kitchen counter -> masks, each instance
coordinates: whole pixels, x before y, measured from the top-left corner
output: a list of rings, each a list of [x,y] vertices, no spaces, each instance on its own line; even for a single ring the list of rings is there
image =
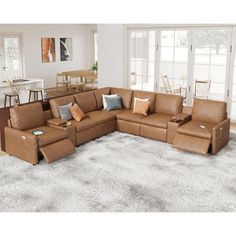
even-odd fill
[[[34,78],[22,78],[24,79],[19,79],[16,83],[20,89],[19,95],[21,104],[26,103],[28,102],[29,98],[29,89],[41,88],[44,89],[44,82],[42,79]],[[1,81],[0,84],[0,107],[4,107],[4,103],[5,93],[8,93],[12,90],[7,86],[7,83],[3,81]]]

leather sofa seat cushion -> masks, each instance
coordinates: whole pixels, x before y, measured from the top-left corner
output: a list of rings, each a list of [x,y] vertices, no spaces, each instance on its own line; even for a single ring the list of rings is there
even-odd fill
[[[127,110],[127,111],[120,113],[116,115],[117,117],[117,119],[123,120],[131,122],[140,123],[141,119],[145,117],[144,115],[140,114],[133,113],[132,110]]]
[[[78,132],[92,128],[96,126],[97,125],[96,122],[86,115],[81,121],[72,120],[71,122],[73,126],[74,125],[76,129],[76,132]]]
[[[11,124],[12,128],[13,128],[24,131],[35,127],[42,126],[45,124],[44,115],[44,114],[41,103],[31,103],[33,104],[29,104],[21,106],[11,108],[10,110]]]
[[[187,135],[192,136],[198,137],[200,138],[211,139],[212,133],[212,129],[217,125],[214,123],[198,121],[191,120],[178,128],[178,133]],[[202,125],[206,127],[205,128],[201,128]]]
[[[128,89],[118,88],[111,88],[111,92],[109,93],[113,94],[117,94],[121,97],[122,101],[122,106],[127,109],[130,109],[131,107],[132,97],[133,91]]]
[[[46,126],[41,126],[36,128],[27,130],[26,132],[32,134],[32,131],[36,129],[41,130],[43,131],[43,135],[38,135],[39,147],[42,147],[56,142],[63,139],[67,138],[67,132],[61,130]],[[27,144],[27,139],[26,142]]]
[[[166,94],[162,93],[158,93],[156,97],[155,112],[158,113],[166,114],[170,115],[174,115],[178,113],[182,113],[183,99],[183,97],[178,95]]]
[[[74,104],[75,102],[74,96],[72,95],[68,96],[65,96],[53,99],[50,99],[50,105],[53,117],[56,118],[61,118],[58,106],[62,106],[66,105],[70,103]]]
[[[219,123],[222,121],[227,118],[226,107],[226,103],[224,102],[216,101],[201,99],[195,99],[193,104],[192,115],[192,119],[194,120],[198,120],[215,123]]]
[[[129,109],[123,109],[121,110],[114,110],[110,111],[102,110],[99,111],[103,111],[103,112],[112,114],[116,115],[127,111]]]
[[[97,108],[99,109],[103,108],[103,104],[102,95],[109,95],[110,93],[110,88],[102,88],[100,89],[94,90],[93,92],[95,96],[97,104]]]
[[[89,91],[87,92],[79,93],[74,95],[75,97],[76,102],[80,107],[83,111],[85,113],[86,113],[97,110],[97,102],[94,94],[93,91]]]
[[[134,100],[135,96],[137,98],[144,99],[148,98],[150,101],[151,102],[150,105],[149,111],[152,113],[156,112],[155,111],[155,105],[156,93],[143,91],[135,91],[133,92],[132,103],[131,107],[133,110],[134,104]]]
[[[117,117],[113,114],[108,112],[98,111],[95,111],[87,113],[87,116],[95,122],[96,122],[97,125],[105,123],[109,121],[117,119],[115,118]]]
[[[141,120],[141,124],[142,124],[155,127],[167,129],[167,126],[168,120],[169,122],[172,116],[170,115],[168,115],[159,113],[157,114],[153,114],[149,116],[142,119]]]

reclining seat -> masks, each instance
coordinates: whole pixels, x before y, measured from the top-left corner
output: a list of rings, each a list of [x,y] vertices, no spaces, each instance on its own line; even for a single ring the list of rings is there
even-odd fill
[[[172,116],[178,114],[182,112],[183,96],[161,93],[156,94],[156,99],[153,107],[149,107],[153,113],[147,117],[141,119],[140,131],[140,135],[144,137],[151,138],[157,140],[163,141],[167,141],[167,131],[168,121],[170,121]]]
[[[34,165],[39,162],[38,153],[41,152],[45,159],[47,163],[57,160],[61,158],[74,152],[75,149],[72,143],[67,136],[67,132],[50,127],[46,126],[45,125],[44,115],[41,103],[34,103],[12,108],[10,110],[10,122],[11,127],[5,127],[6,152],[30,163]],[[43,131],[43,135],[36,136],[31,132],[34,130],[39,130]]]
[[[149,113],[154,111],[156,93],[143,91],[134,91],[126,89],[113,89],[112,93],[116,93],[120,95],[122,99],[123,107],[127,109],[127,110],[121,113],[117,114],[117,130],[123,132],[130,133],[128,134],[140,135],[140,125],[141,119],[145,117],[143,114],[139,114],[133,113],[134,99],[136,97],[141,99],[145,99],[148,98],[151,102]]]
[[[76,103],[78,104],[85,114],[87,118],[91,120],[95,123],[96,127],[96,132],[97,132],[94,138],[96,138],[112,132],[115,130],[116,124],[116,117],[115,115],[111,113],[105,112],[103,110],[99,110],[97,102],[96,97],[93,91],[89,91],[87,92],[79,93],[74,95]],[[78,128],[78,123],[74,123]]]
[[[75,131],[75,136],[74,138],[75,142],[75,146],[85,143],[97,137],[97,132],[96,123],[92,119],[87,116],[84,118],[79,122],[73,119],[71,120],[70,121],[74,127]],[[72,95],[68,95],[70,96],[66,96],[55,98],[50,100],[50,105],[52,113],[53,119],[58,121],[58,126],[60,126],[60,122],[61,116],[58,107],[66,105],[70,103],[74,104],[75,102],[75,97]]]
[[[206,154],[210,151],[215,155],[222,147],[228,143],[229,139],[229,135],[230,119],[227,119],[226,104],[225,102],[214,101],[210,100],[199,99],[195,99],[194,102],[192,112],[192,120],[183,125],[178,128],[176,137],[175,138],[173,144],[174,147],[188,151],[202,154]]]

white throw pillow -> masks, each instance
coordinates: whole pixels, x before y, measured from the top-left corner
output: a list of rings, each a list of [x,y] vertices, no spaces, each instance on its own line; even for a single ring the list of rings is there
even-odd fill
[[[107,104],[105,100],[105,97],[115,97],[119,95],[117,94],[113,94],[111,95],[102,95],[103,107],[105,109],[107,109]]]
[[[148,98],[142,99],[135,97],[134,98],[134,108],[136,104],[137,99],[139,101],[148,102],[151,100]]]

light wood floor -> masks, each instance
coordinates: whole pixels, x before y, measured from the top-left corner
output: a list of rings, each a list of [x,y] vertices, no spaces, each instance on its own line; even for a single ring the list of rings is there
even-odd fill
[[[8,155],[8,154],[0,150],[0,156],[3,156]]]

